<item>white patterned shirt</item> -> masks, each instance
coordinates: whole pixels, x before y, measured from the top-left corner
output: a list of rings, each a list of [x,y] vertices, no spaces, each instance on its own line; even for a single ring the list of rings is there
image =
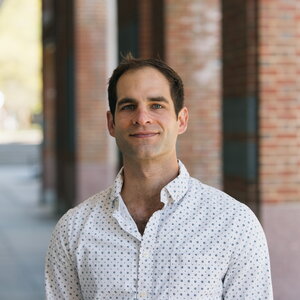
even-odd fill
[[[153,214],[148,222],[143,235],[139,231],[120,195],[123,182],[121,170],[112,186],[106,190],[97,194],[66,213],[57,224],[52,236],[46,259],[46,291],[47,299],[99,299],[127,300],[142,299],[165,300],[169,299],[204,300],[239,299],[252,300],[273,299],[270,272],[268,249],[263,231],[257,219],[250,209],[221,191],[208,186],[189,176],[183,164],[179,161],[180,175],[161,190],[161,197],[164,207]]]

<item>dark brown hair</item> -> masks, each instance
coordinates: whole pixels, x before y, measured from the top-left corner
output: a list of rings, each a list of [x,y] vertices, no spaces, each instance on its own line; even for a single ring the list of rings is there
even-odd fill
[[[170,85],[170,93],[174,104],[176,116],[178,116],[179,111],[181,110],[184,104],[184,90],[183,83],[180,77],[173,69],[160,59],[153,58],[145,59],[141,59],[133,58],[129,53],[122,61],[119,65],[114,71],[109,81],[108,88],[108,97],[110,110],[114,118],[117,99],[117,93],[116,89],[118,81],[123,74],[130,70],[134,70],[145,67],[150,67],[154,68],[160,72],[165,76],[168,81]]]

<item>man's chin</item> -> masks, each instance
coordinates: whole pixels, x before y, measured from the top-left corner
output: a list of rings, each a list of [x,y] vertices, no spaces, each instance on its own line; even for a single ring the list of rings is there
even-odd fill
[[[133,151],[130,156],[132,159],[137,160],[144,161],[156,159],[159,156],[157,152],[152,150],[153,151],[146,150],[148,151]]]

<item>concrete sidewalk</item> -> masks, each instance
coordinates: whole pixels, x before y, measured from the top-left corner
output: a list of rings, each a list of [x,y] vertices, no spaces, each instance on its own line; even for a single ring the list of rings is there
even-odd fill
[[[40,182],[36,175],[36,168],[24,165],[0,165],[0,300],[37,300],[44,299],[44,259],[50,236],[56,221],[53,217],[50,209],[39,204]]]
[[[300,245],[300,202],[299,201],[292,203],[267,203],[262,205],[262,223],[267,237],[270,255],[274,295],[274,300],[299,300],[300,298]]]

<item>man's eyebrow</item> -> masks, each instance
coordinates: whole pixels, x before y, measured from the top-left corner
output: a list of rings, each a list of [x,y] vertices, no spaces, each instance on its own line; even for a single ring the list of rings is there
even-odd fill
[[[130,104],[138,102],[136,100],[132,98],[126,98],[128,97],[124,98],[123,98],[118,101],[117,100],[117,105],[118,107],[122,105],[130,103]]]
[[[162,102],[169,103],[169,102],[166,98],[162,96],[157,96],[159,97],[151,97],[147,98],[148,101],[155,102]]]
[[[117,102],[117,106],[119,107],[125,104],[136,104],[137,102],[138,101],[133,98],[126,97],[121,99]],[[148,96],[147,101],[152,102],[160,102],[169,103],[169,102],[165,97],[161,96],[156,96],[158,97],[149,97]]]

